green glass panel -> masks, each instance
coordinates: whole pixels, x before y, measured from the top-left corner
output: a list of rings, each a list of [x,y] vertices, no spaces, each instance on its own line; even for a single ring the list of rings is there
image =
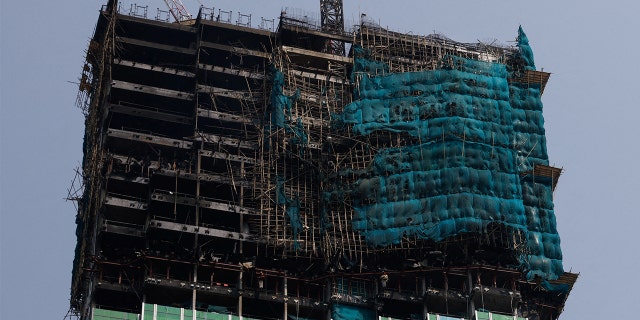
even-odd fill
[[[138,314],[102,309],[93,309],[93,320],[138,320]]]
[[[492,319],[495,320],[513,320],[514,318],[513,316],[497,314],[492,314]]]
[[[180,316],[181,312],[181,308],[177,308],[165,306],[158,306],[158,315],[162,314],[171,315],[175,315]]]
[[[490,318],[489,314],[490,313],[486,312],[477,311],[476,314],[476,320],[489,320]]]
[[[213,312],[207,312],[197,311],[196,315],[196,319],[199,320],[225,320],[229,319],[227,314],[221,314]]]

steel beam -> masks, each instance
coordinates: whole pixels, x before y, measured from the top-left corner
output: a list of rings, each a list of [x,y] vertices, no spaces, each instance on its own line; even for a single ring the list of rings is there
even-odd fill
[[[158,220],[152,219],[149,223],[150,228],[160,229],[179,232],[184,232],[219,238],[247,241],[255,241],[253,238],[254,236],[250,234],[223,230],[211,228],[202,227],[191,225]]]
[[[129,38],[127,37],[117,36],[116,39],[119,42],[134,45],[147,47],[167,51],[171,51],[184,54],[191,55],[195,55],[196,51],[195,49],[186,48],[175,46],[161,44],[154,42],[147,41]]]
[[[185,92],[150,86],[143,85],[124,81],[113,80],[111,84],[113,88],[132,91],[139,92],[172,98],[189,101],[194,99],[194,94]]]
[[[172,75],[176,75],[186,77],[194,77],[195,75],[194,73],[178,69],[168,67],[160,66],[156,66],[139,62],[118,59],[114,61],[114,65],[118,65],[125,66],[145,70],[160,72]]]
[[[196,140],[215,144],[219,144],[233,147],[254,150],[257,146],[257,144],[244,141],[234,138],[226,137],[214,134],[198,132],[196,136]]]
[[[193,143],[187,141],[169,138],[160,137],[149,134],[140,133],[117,129],[108,129],[107,134],[108,137],[118,138],[127,140],[144,142],[153,144],[179,148],[184,149],[192,149]]]
[[[254,72],[248,71],[241,69],[230,68],[212,65],[200,63],[198,66],[200,69],[205,70],[231,75],[259,80],[265,79],[265,76],[263,74]]]
[[[185,116],[168,113],[160,111],[156,108],[149,108],[151,107],[138,106],[140,107],[118,104],[111,104],[109,107],[109,111],[111,112],[146,118],[151,119],[160,120],[162,121],[176,123],[189,125],[193,123],[193,118]]]
[[[105,204],[110,206],[114,206],[132,209],[142,210],[146,210],[148,206],[147,203],[140,201],[126,199],[112,196],[106,196],[105,200]]]
[[[263,58],[267,59],[271,57],[271,54],[265,52],[259,51],[243,48],[226,45],[219,44],[205,41],[201,41],[200,44],[202,47],[206,47],[226,52],[229,52],[241,55],[249,55]]]
[[[239,91],[235,90],[216,87],[204,85],[198,85],[196,90],[200,93],[207,93],[212,95],[217,96],[225,97],[239,100],[255,102],[261,101],[249,91]]]
[[[200,150],[199,152],[201,156],[232,161],[238,162],[242,162],[251,164],[255,164],[256,160],[253,158],[248,157],[244,156],[232,155],[232,154],[214,151],[206,150]]]
[[[230,122],[234,122],[248,124],[253,124],[253,120],[251,118],[222,112],[198,108],[197,112],[198,116],[213,119]]]

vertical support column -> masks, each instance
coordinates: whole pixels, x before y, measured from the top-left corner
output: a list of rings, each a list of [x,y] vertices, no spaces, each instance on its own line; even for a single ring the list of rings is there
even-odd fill
[[[194,136],[196,136],[198,131],[198,113],[199,101],[197,91],[198,93],[198,76],[197,76],[200,63],[200,54],[201,44],[200,46],[203,30],[202,25],[198,25],[198,30],[196,34],[196,55],[195,64],[196,72],[194,78],[194,93],[195,91],[193,111],[194,119]],[[196,151],[197,155],[196,160],[196,183],[195,206],[195,225],[198,230],[199,228],[200,218],[200,192],[201,184],[200,180],[201,166],[201,152],[203,149],[204,141],[200,141],[200,148]],[[192,314],[193,320],[196,320],[196,305],[197,297],[196,286],[194,286],[192,296]],[[194,248],[193,252],[197,255],[199,254],[199,243],[198,232],[196,232],[194,236]],[[193,269],[194,276],[193,280],[196,284],[198,280],[198,269],[199,259],[196,259]]]
[[[331,305],[331,294],[332,290],[331,279],[329,278],[326,283],[325,290],[325,295],[324,299],[326,303],[330,306],[329,307],[326,314],[326,320],[331,320],[332,318]]]
[[[426,277],[421,277],[421,295],[423,299],[423,306],[422,315],[422,319],[427,319],[428,315],[428,310],[426,300]]]
[[[238,289],[240,293],[238,297],[238,314],[242,320],[243,308],[243,298],[242,294],[243,290],[243,267],[240,268],[238,283]],[[240,184],[239,199],[238,203],[240,207],[244,207],[244,186],[242,182]],[[239,232],[244,234],[244,217],[241,212],[239,215]],[[244,181],[245,175],[245,164],[243,160],[240,164],[240,175],[241,181]],[[239,240],[238,245],[240,255],[243,256],[243,240]]]
[[[241,266],[238,278],[238,290],[239,294],[238,299],[238,314],[240,318],[241,319],[242,319],[243,311],[243,294],[242,296],[243,290],[243,269]]]
[[[244,207],[244,187],[243,183],[240,183],[239,200],[239,205],[240,207]],[[242,182],[244,182],[245,174],[245,162],[241,160],[240,165],[240,177]],[[242,213],[240,213],[239,216],[239,227],[240,233],[244,233],[244,217]],[[239,253],[242,257],[243,253],[243,242],[241,239],[239,242]]]
[[[374,298],[375,296],[374,304],[375,310],[374,310],[377,316],[379,313],[380,305],[379,298],[381,294],[381,291],[384,291],[384,288],[381,289],[382,286],[379,278],[376,278],[374,282]]]
[[[91,319],[95,318],[94,317],[95,304],[95,300],[93,299],[91,299],[90,309]]]
[[[475,311],[475,306],[473,298],[473,278],[470,270],[468,270],[467,273],[467,283],[468,291],[467,289],[468,303],[468,315],[469,319],[474,319]]]
[[[513,303],[514,296],[516,292],[517,287],[516,286],[516,280],[512,278],[511,281],[511,292],[512,292],[511,296],[512,302],[511,300],[512,305],[514,305],[513,311],[514,318],[518,316],[519,310],[520,301],[519,300],[514,304]]]
[[[201,160],[201,152],[203,145],[201,142],[200,148],[197,153],[196,172],[196,184],[195,207],[195,222],[196,228],[199,228],[199,220],[200,213],[199,206],[200,196],[200,182]],[[196,314],[196,303],[197,297],[196,286],[194,286],[192,293],[192,309],[193,319],[195,320]],[[198,278],[198,266],[199,262],[197,260],[194,264],[193,271],[194,275],[193,278],[193,282],[197,284]],[[194,253],[199,254],[198,239],[198,235],[197,231],[194,236]]]
[[[448,303],[449,291],[448,276],[446,272],[443,272],[444,281],[445,299],[445,309],[448,314],[449,311],[449,305]]]
[[[174,221],[177,217],[177,208],[178,190],[178,172],[175,167],[174,165],[173,168],[175,172],[175,184],[174,188],[175,188],[173,197],[174,201],[174,209],[173,207]],[[175,164],[175,159],[174,162]]]
[[[284,300],[284,304],[283,319],[286,320],[288,319],[288,287],[287,278],[287,274],[285,271],[284,276],[283,282]]]

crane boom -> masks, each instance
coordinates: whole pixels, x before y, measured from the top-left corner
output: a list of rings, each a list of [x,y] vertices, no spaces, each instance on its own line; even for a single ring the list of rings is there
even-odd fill
[[[179,22],[192,19],[192,16],[188,11],[184,5],[181,0],[164,0],[165,3],[169,9],[169,11],[176,21],[177,22]]]

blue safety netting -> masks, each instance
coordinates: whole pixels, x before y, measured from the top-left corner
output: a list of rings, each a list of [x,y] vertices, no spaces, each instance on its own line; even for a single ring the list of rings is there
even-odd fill
[[[366,308],[351,305],[337,304],[338,303],[331,305],[331,316],[333,320],[351,320],[355,319],[368,320],[372,320],[376,319],[376,314],[374,310]]]
[[[299,89],[291,95],[287,95],[283,93],[284,83],[284,76],[282,72],[273,66],[271,66],[272,85],[270,99],[270,103],[268,112],[270,117],[270,126],[266,128],[265,132],[268,133],[272,132],[272,128],[284,128],[287,133],[292,133],[289,142],[298,145],[306,145],[308,142],[308,135],[304,127],[300,118],[294,119],[291,113],[291,109],[294,102],[299,99],[300,95]]]
[[[535,276],[552,279],[563,273],[560,239],[556,227],[556,220],[554,211],[552,183],[536,176],[536,181],[529,179],[521,179],[523,203],[527,219],[528,243],[529,254],[526,258],[529,279]],[[514,141],[513,148],[515,152],[519,172],[530,172],[536,164],[549,166],[544,125],[543,108],[540,85],[534,84],[522,84],[515,82],[509,84],[510,103],[512,107],[513,119]],[[525,63],[524,70],[535,70],[533,54],[526,35],[520,26],[517,38],[520,56]],[[522,70],[513,70],[515,74]]]
[[[276,194],[277,204],[285,207],[285,211],[289,219],[290,224],[293,238],[294,249],[299,249],[300,245],[298,241],[298,237],[303,225],[301,220],[300,213],[300,201],[298,195],[294,198],[289,198],[286,194],[284,188],[284,179],[281,177],[276,177]]]
[[[283,94],[284,80],[284,76],[282,72],[273,66],[271,66],[272,84],[269,110],[271,125],[276,127],[283,128],[285,127],[287,123],[286,118],[291,116],[291,108],[293,104],[299,97],[299,92],[297,91],[291,96]]]
[[[353,185],[337,186],[333,193],[348,192],[353,200],[353,229],[360,232],[370,246],[383,247],[399,243],[404,235],[437,241],[465,232],[483,232],[489,223],[498,222],[521,231],[527,237],[528,253],[520,257],[529,279],[537,275],[547,279],[554,279],[563,273],[560,246],[553,209],[551,184],[521,179],[521,174],[531,170],[535,164],[548,164],[539,87],[508,82],[511,73],[524,72],[502,64],[479,61],[453,56],[445,56],[439,69],[419,72],[390,73],[383,63],[371,60],[366,49],[354,45],[354,102],[346,106],[343,113],[334,117],[334,128],[350,126],[353,132],[364,137],[383,131],[407,134],[415,142],[405,146],[379,149],[371,165],[363,172],[358,172],[361,178]],[[525,61],[525,70],[535,70],[532,52],[525,34],[520,27],[518,38],[520,59]]]
[[[536,69],[534,61],[533,52],[529,44],[528,38],[524,32],[521,25],[518,30],[518,35],[517,40],[519,51],[521,57],[525,62],[525,70],[534,70]]]

